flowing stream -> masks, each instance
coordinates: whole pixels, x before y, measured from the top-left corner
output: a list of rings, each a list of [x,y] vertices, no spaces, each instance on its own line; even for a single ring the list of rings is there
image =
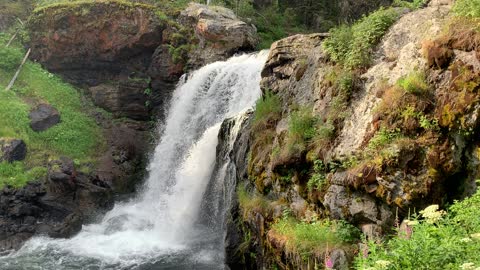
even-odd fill
[[[162,128],[159,141],[149,167],[149,176],[139,194],[127,202],[119,203],[96,224],[85,225],[79,234],[70,239],[53,239],[45,237],[37,237],[30,240],[18,251],[0,258],[0,269],[148,269],[224,269],[224,247],[223,214],[218,214],[227,210],[228,199],[224,193],[232,192],[233,186],[228,184],[227,190],[219,188],[228,168],[227,164],[215,166],[218,135],[221,123],[227,118],[236,116],[241,118],[244,111],[252,107],[260,96],[260,74],[267,57],[267,51],[252,55],[245,55],[233,57],[227,61],[210,64],[193,73],[187,80],[179,84],[173,95],[165,124]],[[217,202],[213,210],[216,214],[212,215],[203,206],[206,199]],[[230,131],[238,133],[239,128],[237,124]],[[236,138],[234,133],[230,138]]]

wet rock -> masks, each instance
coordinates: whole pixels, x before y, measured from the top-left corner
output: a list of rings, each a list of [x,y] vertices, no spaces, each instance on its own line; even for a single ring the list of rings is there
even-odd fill
[[[54,126],[60,122],[60,114],[57,109],[48,104],[40,104],[31,111],[29,115],[30,121],[31,121],[30,126],[33,130],[38,132],[46,130]]]
[[[27,148],[25,143],[23,140],[15,139],[0,138],[0,162],[4,161],[9,162],[20,161],[25,159],[27,151]]]

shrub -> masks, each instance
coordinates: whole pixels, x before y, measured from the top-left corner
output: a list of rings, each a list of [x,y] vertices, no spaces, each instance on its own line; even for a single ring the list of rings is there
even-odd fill
[[[327,169],[325,165],[322,160],[315,160],[314,162],[313,171],[314,171],[311,177],[307,183],[307,188],[311,193],[314,189],[319,190],[320,190],[325,186],[326,182],[326,171]]]
[[[442,211],[434,211],[433,206],[429,207],[432,211],[424,212],[425,220],[417,220],[409,223],[408,234],[402,233],[400,237],[395,237],[381,245],[369,242],[368,251],[357,257],[355,263],[356,269],[367,269],[379,267],[379,262],[387,262],[383,269],[475,269],[480,266],[480,228],[480,222],[478,218],[480,214],[480,190],[475,195],[461,202],[455,202],[447,216],[442,217]]]
[[[289,120],[288,131],[289,137],[296,138],[304,142],[308,141],[314,137],[316,133],[315,127],[317,122],[317,118],[312,114],[312,108],[305,107],[291,113]]]
[[[359,68],[368,66],[371,61],[371,55],[373,48],[380,40],[393,23],[398,19],[399,14],[394,8],[385,9],[380,7],[380,9],[363,18],[350,27],[344,26],[330,30],[331,36],[322,43],[323,47],[333,60],[344,65],[349,68]]]
[[[414,71],[402,78],[397,81],[397,85],[403,89],[407,92],[416,95],[423,95],[427,93],[430,89],[430,87],[426,81],[426,77],[424,72],[418,71]]]
[[[388,130],[384,128],[383,128],[379,130],[369,142],[368,147],[371,150],[377,150],[391,143],[395,139],[399,137],[400,135],[400,131],[398,130]]]
[[[9,47],[5,47],[2,43],[2,45],[0,45],[0,69],[2,69],[8,71],[12,71],[16,69],[20,64],[22,60],[23,55],[21,51],[16,48]]]
[[[480,0],[457,0],[454,5],[453,10],[454,11],[456,15],[473,18],[480,18]]]
[[[275,116],[279,116],[281,112],[282,108],[281,105],[281,101],[279,97],[269,91],[266,91],[262,98],[261,98],[256,102],[255,115],[254,121],[258,123],[259,122],[265,120],[270,117]]]

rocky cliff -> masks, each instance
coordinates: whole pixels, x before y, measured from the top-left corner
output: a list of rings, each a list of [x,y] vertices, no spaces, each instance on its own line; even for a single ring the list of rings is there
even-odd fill
[[[326,36],[318,34],[293,36],[273,44],[262,77],[263,101],[257,107],[256,115],[244,129],[239,145],[249,145],[237,148],[240,187],[245,185],[251,200],[262,201],[264,205],[254,206],[240,202],[243,219],[240,226],[251,239],[240,246],[242,250],[256,250],[256,268],[279,266],[283,269],[310,269],[318,263],[323,263],[327,255],[334,259],[335,269],[347,269],[350,247],[324,247],[323,251],[300,254],[298,250],[289,246],[289,236],[281,233],[275,225],[285,212],[306,223],[319,217],[335,220],[345,220],[361,229],[369,239],[379,239],[409,214],[430,204],[444,204],[473,193],[478,170],[478,141],[475,136],[479,127],[477,98],[480,60],[474,34],[459,40],[457,34],[468,29],[455,30],[460,24],[452,24],[451,1],[431,1],[427,7],[414,11],[400,8],[395,11],[401,16],[373,50],[371,63],[367,68],[346,69],[334,61],[323,45]],[[267,112],[258,109],[264,103],[271,109]],[[253,263],[247,251],[244,260]],[[444,34],[451,30],[456,34]],[[246,194],[238,193],[240,198]]]
[[[152,109],[162,107],[182,74],[190,68],[227,58],[235,52],[254,50],[257,42],[255,27],[241,21],[229,9],[192,4],[178,15],[171,16],[167,6],[161,7],[145,4],[116,1],[99,1],[95,2],[62,3],[37,8],[30,19],[29,28],[31,35],[32,58],[41,63],[50,71],[60,74],[74,84],[85,87],[96,105],[109,111],[118,117],[127,117],[137,120],[149,120]]]

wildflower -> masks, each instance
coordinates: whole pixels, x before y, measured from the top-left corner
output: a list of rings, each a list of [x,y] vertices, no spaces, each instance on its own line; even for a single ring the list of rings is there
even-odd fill
[[[425,219],[427,223],[432,224],[439,221],[445,213],[446,212],[442,210],[438,211],[439,207],[438,205],[431,205],[424,209],[425,210],[420,211],[420,213]]]
[[[460,269],[465,270],[474,270],[475,266],[474,263],[468,262],[463,264],[460,267]]]
[[[377,264],[381,269],[385,269],[392,263],[389,261],[383,260],[379,260],[374,263]]]
[[[325,265],[326,269],[333,269],[333,262],[330,257],[331,256],[327,256],[326,260],[325,261]]]

